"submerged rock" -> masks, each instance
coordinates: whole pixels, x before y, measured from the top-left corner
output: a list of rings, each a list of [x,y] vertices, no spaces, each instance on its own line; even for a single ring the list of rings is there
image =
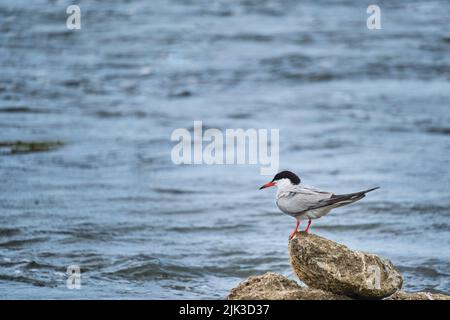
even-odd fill
[[[60,141],[27,141],[29,142],[21,141],[0,141],[0,154],[11,154],[9,155],[17,154],[48,151],[52,150],[63,145],[64,143]]]
[[[348,300],[349,298],[320,290],[316,289],[302,287],[295,282],[279,274],[270,272],[260,276],[253,276],[242,282],[236,287],[231,290],[227,298],[230,300]]]
[[[440,294],[425,292],[420,292],[410,293],[402,291],[398,291],[388,298],[388,299],[393,300],[450,300],[450,296],[448,295]]]
[[[402,287],[403,280],[401,276],[389,260],[384,259],[374,254],[351,250],[345,246],[315,235],[299,231],[289,244],[290,262],[295,273],[299,279],[310,287],[324,290],[337,294],[355,298],[372,299],[380,299],[390,296]]]

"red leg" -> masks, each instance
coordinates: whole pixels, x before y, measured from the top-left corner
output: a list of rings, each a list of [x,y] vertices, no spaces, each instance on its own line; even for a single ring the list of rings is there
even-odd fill
[[[289,240],[291,240],[294,236],[295,234],[298,230],[299,224],[300,226],[300,222],[301,221],[297,220],[296,226],[292,233],[290,235]]]
[[[310,226],[312,222],[312,221],[313,220],[309,219],[307,227],[305,230],[306,233],[308,233]]]

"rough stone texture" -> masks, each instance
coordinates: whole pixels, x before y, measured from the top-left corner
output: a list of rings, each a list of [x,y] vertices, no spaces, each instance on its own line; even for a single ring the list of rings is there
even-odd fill
[[[252,276],[243,282],[239,283],[237,287],[233,288],[227,298],[230,300],[347,300],[350,298],[316,289],[306,288],[300,286],[295,282],[279,274],[270,272],[260,276]]]
[[[390,296],[402,287],[403,280],[401,276],[389,260],[383,259],[376,255],[357,251],[352,251],[345,246],[315,235],[299,231],[289,244],[289,254],[292,267],[298,278],[310,287],[324,290],[337,294],[355,298],[370,299],[380,299]],[[377,273],[379,281],[377,282]]]
[[[398,291],[388,298],[390,300],[450,300],[450,296],[442,294],[438,294],[426,292],[422,292],[410,293],[402,291]]]

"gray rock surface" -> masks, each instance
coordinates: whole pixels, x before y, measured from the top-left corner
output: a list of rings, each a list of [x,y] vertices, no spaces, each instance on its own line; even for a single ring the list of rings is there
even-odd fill
[[[230,292],[227,298],[230,300],[349,300],[349,298],[320,290],[316,289],[302,287],[295,282],[277,273],[269,272],[259,276],[252,276],[240,283],[234,288]]]
[[[289,244],[289,252],[292,268],[300,280],[310,287],[350,297],[362,299],[380,299],[390,296],[401,289],[403,281],[402,277],[389,260],[380,257],[374,254],[351,250],[345,246],[315,235],[298,232]]]
[[[442,294],[431,293],[427,292],[420,292],[410,293],[402,291],[398,291],[395,293],[390,297],[387,299],[394,300],[450,300],[450,296]]]

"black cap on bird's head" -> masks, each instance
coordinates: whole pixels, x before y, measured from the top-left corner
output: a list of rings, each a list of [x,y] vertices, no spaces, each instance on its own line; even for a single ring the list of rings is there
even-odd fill
[[[260,189],[260,190],[265,188],[277,185],[277,182],[283,179],[287,179],[289,180],[291,184],[296,185],[300,184],[301,180],[297,175],[289,171],[284,171],[277,173],[271,181],[263,185]]]
[[[272,182],[277,181],[283,179],[288,179],[290,180],[292,184],[297,185],[301,182],[301,180],[297,175],[292,172],[288,171],[283,171],[276,174],[273,179]]]

